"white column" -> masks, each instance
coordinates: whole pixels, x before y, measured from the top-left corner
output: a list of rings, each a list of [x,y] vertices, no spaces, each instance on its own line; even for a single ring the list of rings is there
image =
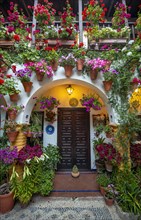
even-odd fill
[[[79,20],[79,42],[83,42],[83,27],[82,14],[82,0],[78,0],[78,6]]]
[[[32,44],[35,44],[35,35],[33,34],[36,29],[36,19],[34,15],[34,11],[33,12],[32,26]],[[38,0],[34,0],[34,7],[38,4]]]

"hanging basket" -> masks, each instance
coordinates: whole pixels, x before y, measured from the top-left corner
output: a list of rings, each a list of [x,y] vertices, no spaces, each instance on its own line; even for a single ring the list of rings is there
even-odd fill
[[[64,65],[65,73],[66,77],[70,77],[72,75],[73,71],[73,66],[71,65],[66,65],[65,67]]]
[[[98,71],[97,69],[93,69],[95,70],[90,70],[90,76],[91,80],[96,80],[97,79]]]
[[[45,75],[37,71],[36,74],[37,80],[39,81],[43,81],[44,76]]]
[[[22,82],[25,92],[29,93],[31,91],[33,82]]]
[[[15,120],[17,116],[17,111],[13,110],[10,110],[6,113],[8,113],[8,118],[11,120]]]
[[[83,59],[78,59],[76,65],[78,71],[82,71],[84,64],[85,60]]]
[[[18,93],[16,93],[8,96],[10,96],[10,101],[15,102],[17,102],[19,98]]]
[[[103,81],[103,83],[105,91],[107,91],[107,92],[111,90],[112,86],[112,82],[113,84],[112,80],[108,80],[110,81]]]

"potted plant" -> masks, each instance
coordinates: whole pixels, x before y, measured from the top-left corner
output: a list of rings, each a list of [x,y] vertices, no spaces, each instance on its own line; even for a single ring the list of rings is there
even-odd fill
[[[111,206],[113,205],[115,200],[115,196],[116,192],[113,184],[109,184],[105,189],[105,193],[104,198],[106,205]]]
[[[95,110],[100,110],[102,105],[100,101],[99,102],[99,97],[94,94],[86,94],[88,95],[83,94],[83,96],[80,100],[81,105],[86,107],[86,111],[87,111],[89,112],[91,108]]]
[[[80,173],[79,174],[79,169],[78,168],[75,164],[72,169],[72,172],[71,173],[72,177],[76,177],[74,178],[79,177]]]
[[[96,182],[98,183],[100,187],[100,191],[103,196],[105,195],[105,188],[109,185],[111,181],[109,177],[108,178],[107,174],[103,173],[99,174],[98,174],[96,178]]]
[[[54,48],[50,47],[45,47],[44,55],[51,66],[53,70],[53,71],[57,71],[58,67],[58,62],[60,55],[60,54],[59,50],[55,47]]]
[[[22,110],[24,107],[25,106],[21,105],[20,106],[12,104],[13,105],[7,104],[7,106],[1,105],[0,108],[4,110],[8,113],[8,118],[11,120],[15,120],[16,116],[17,116],[17,112]]]
[[[71,53],[67,54],[69,55],[63,56],[65,55],[61,56],[61,58],[59,60],[59,64],[64,67],[65,71],[65,73],[66,77],[70,77],[72,75],[72,71],[75,65],[76,65],[76,61],[77,61],[73,54]]]
[[[91,60],[87,60],[85,63],[87,70],[90,71],[90,76],[92,80],[95,80],[97,77],[99,69],[100,70],[105,68],[108,62],[107,60],[103,60],[98,57],[99,58],[95,58]]]
[[[9,141],[13,143],[16,139],[18,135],[19,131],[18,133],[17,127],[18,123],[12,120],[6,120],[4,126],[4,130],[5,130],[8,137]]]
[[[111,89],[113,81],[116,76],[117,73],[118,75],[118,72],[114,69],[110,69],[112,68],[108,69],[104,69],[106,70],[102,71],[104,80],[103,82],[104,88],[107,92],[108,91]]]
[[[32,70],[26,67],[27,64],[26,63],[24,64],[25,68],[20,69],[16,71],[16,75],[21,82],[22,82],[25,92],[29,92],[28,93],[31,91],[32,85],[33,83],[31,82]]]
[[[113,131],[112,127],[108,124],[105,126],[104,127],[104,131],[106,135],[107,138],[109,138],[113,137]]]
[[[37,100],[36,102],[40,104],[40,109],[45,110],[53,110],[53,109],[58,107],[60,103],[59,104],[59,99],[58,101],[55,97],[49,96],[45,97],[42,97],[38,99]]]
[[[10,211],[14,206],[14,193],[12,192],[11,185],[10,177],[9,175],[11,171],[12,165],[14,162],[18,157],[18,151],[16,147],[13,147],[13,149],[10,149],[10,147],[7,147],[0,149],[0,168],[1,166],[0,173],[1,178],[0,187],[0,213],[5,213]]]
[[[83,42],[80,42],[78,46],[77,44],[73,45],[72,49],[73,51],[73,53],[74,55],[77,60],[76,67],[77,65],[77,70],[80,71],[82,71],[85,60],[86,52],[86,48],[84,46]]]
[[[53,75],[52,67],[48,65],[48,63],[44,60],[43,59],[38,62],[30,62],[26,65],[27,67],[28,68],[34,71],[35,71],[37,78],[38,81],[42,81],[45,74],[46,74],[47,78],[51,78]]]

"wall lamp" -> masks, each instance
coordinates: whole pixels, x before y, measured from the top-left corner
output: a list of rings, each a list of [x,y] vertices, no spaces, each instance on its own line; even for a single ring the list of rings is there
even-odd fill
[[[67,85],[69,86],[66,88],[68,94],[71,95],[72,94],[74,90],[71,85]]]

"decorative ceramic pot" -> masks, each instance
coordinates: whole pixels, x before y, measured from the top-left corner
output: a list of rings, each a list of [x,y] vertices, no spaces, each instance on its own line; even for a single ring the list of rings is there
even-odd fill
[[[32,88],[32,84],[34,83],[30,82],[22,82],[25,92],[29,93],[30,92]]]
[[[71,172],[72,177],[76,178],[79,177],[80,173],[78,171],[77,173]]]
[[[103,81],[103,83],[105,91],[110,91],[112,86],[112,80],[108,80],[110,81]]]
[[[2,195],[0,195],[0,213],[4,214],[4,213],[8,212],[13,209],[14,205],[14,193],[13,192],[9,192],[9,193]]]
[[[66,77],[70,77],[72,75],[73,71],[73,66],[71,65],[66,65],[64,66],[65,72]]]
[[[78,71],[82,71],[85,60],[83,59],[77,59],[77,61],[76,66]]]
[[[8,113],[8,118],[11,120],[15,120],[17,116],[17,111],[13,110],[10,110],[6,113]]]
[[[90,76],[91,80],[96,80],[98,74],[98,70],[96,69],[92,70],[90,70]]]

